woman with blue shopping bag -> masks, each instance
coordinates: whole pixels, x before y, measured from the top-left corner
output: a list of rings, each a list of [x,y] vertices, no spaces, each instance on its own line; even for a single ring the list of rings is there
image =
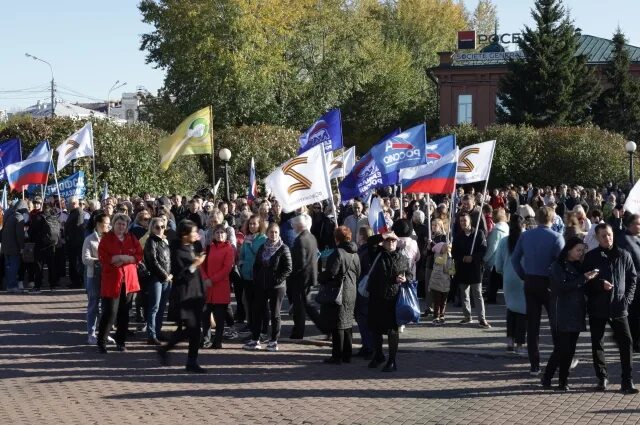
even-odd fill
[[[368,282],[369,304],[369,323],[374,339],[374,356],[369,364],[369,368],[376,368],[384,362],[385,358],[382,348],[382,342],[383,334],[387,334],[389,350],[389,357],[382,371],[387,372],[397,371],[396,358],[399,342],[398,324],[396,317],[396,306],[400,289],[400,285],[412,279],[411,269],[408,259],[396,250],[398,238],[394,232],[389,232],[384,234],[371,236],[367,242],[372,251],[371,258],[377,258],[369,274]]]

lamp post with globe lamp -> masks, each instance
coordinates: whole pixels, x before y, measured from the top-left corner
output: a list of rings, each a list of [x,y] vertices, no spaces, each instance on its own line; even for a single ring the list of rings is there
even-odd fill
[[[626,151],[629,155],[629,179],[631,187],[633,187],[634,183],[634,154],[637,148],[637,147],[636,143],[632,141],[628,141],[625,145],[625,149]]]
[[[224,148],[219,151],[219,159],[223,162],[224,166],[225,179],[226,201],[230,201],[229,175],[228,174],[228,164],[230,160],[231,156],[231,152],[228,148]]]

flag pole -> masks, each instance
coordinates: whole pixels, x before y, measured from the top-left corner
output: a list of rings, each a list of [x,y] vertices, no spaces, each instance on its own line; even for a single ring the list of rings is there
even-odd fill
[[[51,163],[54,173],[54,182],[55,182],[59,205],[61,210],[63,210],[65,206],[65,201],[61,198],[58,181],[56,167],[51,158]]]
[[[476,240],[479,229],[480,221],[485,219],[482,210],[485,203],[486,193],[490,176],[495,149],[497,141],[493,145],[489,166],[489,170],[482,194],[482,201],[480,207],[480,211],[478,219],[476,225],[474,236],[472,243],[471,250],[469,255],[471,256],[475,247]]]
[[[329,204],[332,209],[334,217],[334,222],[338,228],[337,212],[334,200],[333,192],[333,188],[329,177],[326,156],[326,154],[323,147],[322,158],[323,166],[325,178],[325,183],[329,189]]]
[[[431,233],[431,215],[430,211],[431,201],[430,195],[431,194],[427,193],[427,216],[428,236],[428,240],[430,241],[432,236]]]
[[[400,219],[403,219],[404,217],[403,198],[403,186],[401,180],[399,184],[400,196]]]
[[[213,119],[212,108],[213,107],[209,106],[209,128],[211,147],[212,148],[211,153],[212,176],[212,189],[214,188],[216,183],[215,176],[215,150],[213,136]],[[214,196],[214,201],[215,199],[215,194]]]
[[[94,139],[93,134],[93,128],[92,123],[90,127],[91,131],[91,139],[93,155],[92,156],[93,177],[94,187],[94,200],[98,200],[97,189],[97,181],[96,166],[95,151],[96,151]]]

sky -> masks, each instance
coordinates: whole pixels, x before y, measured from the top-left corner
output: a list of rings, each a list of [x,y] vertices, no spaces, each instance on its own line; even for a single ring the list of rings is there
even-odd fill
[[[84,1],[76,0],[53,1],[49,0],[22,1],[0,0],[2,15],[7,17],[0,28],[0,108],[12,111],[34,104],[39,100],[48,102],[51,74],[47,65],[24,56],[29,53],[51,63],[58,91],[56,98],[72,102],[87,102],[105,100],[109,90],[116,81],[127,82],[126,86],[111,93],[111,100],[120,99],[122,92],[135,91],[138,86],[143,86],[154,95],[162,85],[165,72],[145,63],[145,53],[139,50],[141,35],[153,29],[142,23],[137,0]],[[640,11],[640,0],[564,0],[576,24],[586,34],[609,38],[619,24],[632,45],[640,46],[640,26],[635,22]],[[494,0],[498,9],[501,33],[520,32],[524,24],[531,24],[530,10],[534,0]],[[464,0],[468,10],[474,10],[478,0]]]

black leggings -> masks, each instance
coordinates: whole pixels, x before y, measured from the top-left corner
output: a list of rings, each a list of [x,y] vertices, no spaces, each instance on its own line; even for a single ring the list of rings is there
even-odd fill
[[[571,362],[574,356],[578,338],[579,336],[579,332],[556,332],[554,339],[554,349],[552,354],[548,361],[545,371],[545,379],[550,381],[555,373],[557,367],[559,370],[559,381],[560,385],[565,385],[568,379]]]
[[[331,331],[332,339],[332,358],[341,360],[347,362],[351,361],[352,351],[352,329],[351,328],[347,329],[334,329]]]
[[[129,311],[132,303],[133,293],[126,294],[126,284],[123,281],[119,298],[107,298],[103,297],[101,300],[102,312],[98,330],[98,345],[102,346],[106,345],[108,335],[115,321],[117,327],[115,335],[116,344],[123,346],[125,345],[126,337],[128,332],[129,318]]]
[[[285,287],[273,288],[266,289],[256,288],[254,295],[254,305],[252,309],[252,340],[259,341],[260,335],[263,325],[263,317],[262,310],[264,303],[268,301],[269,308],[270,312],[272,329],[271,330],[271,341],[277,341],[280,335],[281,327],[281,318],[280,314],[283,300],[285,295]]]
[[[386,331],[387,335],[389,350],[389,362],[395,362],[398,349],[399,341],[399,333],[397,328],[391,328]],[[383,334],[379,332],[374,332],[374,359],[382,361],[384,358],[383,347]]]
[[[203,343],[212,342],[214,346],[220,346],[223,338],[224,324],[227,317],[227,304],[205,304],[204,314],[202,319]],[[211,342],[211,323],[210,316],[213,313],[216,324],[215,330],[215,334]]]

